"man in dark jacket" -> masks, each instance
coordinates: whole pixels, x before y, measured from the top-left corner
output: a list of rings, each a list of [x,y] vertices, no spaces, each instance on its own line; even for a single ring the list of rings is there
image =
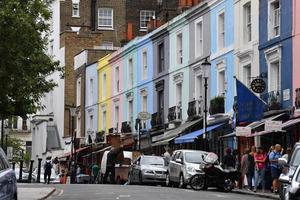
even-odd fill
[[[49,184],[50,182],[51,173],[52,169],[52,165],[51,158],[49,157],[45,159],[47,160],[46,161],[44,165],[44,179],[46,185],[46,183]]]
[[[226,150],[226,155],[224,157],[224,163],[223,161],[224,167],[228,169],[229,168],[235,168],[236,164],[236,160],[235,157],[231,154],[231,150],[232,149],[228,148]]]
[[[107,179],[109,175],[110,174],[111,174],[110,179],[110,183],[114,183],[115,181],[115,165],[117,161],[117,157],[120,152],[120,149],[112,148],[114,149],[111,149],[107,155],[106,168],[105,174],[103,180],[104,178],[104,183],[107,183]]]

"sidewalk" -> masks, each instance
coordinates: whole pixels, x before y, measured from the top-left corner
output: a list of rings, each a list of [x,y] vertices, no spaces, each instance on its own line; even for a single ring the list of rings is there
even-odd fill
[[[50,186],[51,187],[23,187],[26,185],[18,185],[18,199],[21,200],[43,200],[47,198],[52,194],[54,193],[56,189],[55,188]]]
[[[247,189],[234,189],[233,192],[235,193],[247,195],[251,195],[253,196],[265,198],[279,200],[279,195],[276,195],[270,192],[264,192],[266,193],[259,192],[259,191],[255,193],[256,192],[245,190]]]

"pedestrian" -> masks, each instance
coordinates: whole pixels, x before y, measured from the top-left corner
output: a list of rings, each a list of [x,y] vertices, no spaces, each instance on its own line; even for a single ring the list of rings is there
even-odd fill
[[[93,164],[92,167],[92,178],[93,176],[92,182],[93,184],[98,183],[99,177],[98,178],[99,174],[100,168],[97,164]]]
[[[117,159],[118,153],[119,155],[120,150],[116,149],[117,148],[113,148],[108,152],[107,156],[106,169],[105,174],[103,179],[104,179],[103,183],[107,183],[107,179],[109,175],[110,174],[111,174],[110,179],[110,183],[114,183],[115,181],[115,166]]]
[[[254,155],[256,152],[256,148],[257,147],[253,146],[252,145],[250,155],[254,156]]]
[[[253,148],[252,146],[251,151],[248,155],[248,167],[246,175],[247,177],[248,188],[249,190],[253,190],[253,184],[254,174],[255,168],[254,155],[256,152],[256,148],[255,147]],[[252,150],[254,150],[255,148],[255,151]]]
[[[247,147],[244,151],[244,153],[241,159],[241,165],[240,169],[242,181],[242,188],[246,187],[245,186],[245,181],[243,180],[245,180],[248,169],[248,164],[249,166],[248,159],[248,155],[250,152],[248,148]]]
[[[79,183],[80,183],[80,179],[81,169],[79,165],[77,165],[76,174],[76,182]]]
[[[226,169],[235,168],[236,162],[235,157],[231,154],[231,150],[232,149],[228,148],[226,150],[226,155],[224,156],[224,160],[223,162],[224,166]]]
[[[288,161],[290,157],[292,150],[291,146],[290,148],[289,146],[286,151],[286,154],[285,154],[281,157],[284,158]]]
[[[281,155],[282,149],[280,144],[276,144],[275,147],[274,151],[271,152],[269,156],[270,165],[272,181],[273,191],[274,193],[278,193],[280,184],[279,179],[279,177],[281,173],[281,168],[278,162],[278,159],[282,157],[282,153]]]
[[[170,160],[171,155],[170,154],[170,148],[167,146],[165,146],[165,154],[164,152],[163,156],[166,162],[166,165],[168,165]]]
[[[51,157],[48,157],[47,156],[46,161],[44,165],[44,180],[45,184],[50,184],[50,180],[52,168],[53,166],[51,161]]]
[[[258,191],[257,190],[258,185],[261,183],[262,188],[262,192],[265,192],[265,164],[267,156],[262,147],[259,147],[257,153],[254,154],[255,168],[255,181],[254,192]]]

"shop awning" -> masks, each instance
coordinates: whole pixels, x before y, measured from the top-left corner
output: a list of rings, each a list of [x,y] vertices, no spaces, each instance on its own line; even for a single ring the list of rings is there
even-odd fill
[[[286,129],[292,126],[300,123],[300,118],[295,118],[297,119],[293,119],[289,120],[282,124],[282,129]]]
[[[205,130],[203,129],[199,130],[198,130],[188,134],[182,136],[175,139],[175,144],[179,144],[186,143],[194,142],[195,139],[200,136],[204,134]],[[210,126],[207,127],[207,132],[214,130],[224,125],[224,123],[220,123],[222,124],[218,124]]]
[[[232,132],[232,133],[227,134],[223,136],[218,137],[221,139],[223,139],[233,137],[237,136],[236,135],[236,132]]]
[[[176,137],[172,137],[164,140],[158,141],[160,142],[152,143],[151,147],[152,146],[155,146],[168,145],[170,141],[174,139]]]
[[[259,121],[254,122],[246,126],[249,127],[252,129],[255,129],[264,124],[265,124],[265,122],[270,120],[274,120],[286,114],[287,113],[280,113],[280,114],[273,116],[265,118]]]
[[[76,153],[78,153],[88,148],[89,148],[89,146],[85,146],[87,147],[84,147],[76,149]],[[67,152],[67,153],[62,154],[64,155],[59,156],[59,158],[68,157],[71,155],[71,152]]]

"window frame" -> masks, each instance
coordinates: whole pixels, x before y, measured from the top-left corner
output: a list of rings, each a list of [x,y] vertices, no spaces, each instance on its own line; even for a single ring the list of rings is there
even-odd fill
[[[79,2],[78,3],[72,3],[72,16],[73,18],[80,18],[80,5],[79,5]],[[76,7],[77,4],[77,14],[74,14],[74,10],[76,10],[76,9],[74,9],[74,6]]]
[[[100,7],[99,9],[98,7],[98,29],[107,30],[113,30],[114,24],[114,17],[113,8],[104,7]],[[102,18],[100,18],[100,10],[101,10],[105,11],[103,10],[109,11],[107,10],[111,11],[111,15],[110,17],[106,16],[102,16]],[[106,20],[111,20],[111,24],[109,25],[104,25],[102,24],[101,26],[100,21],[101,19]]]
[[[162,42],[158,44],[158,73],[161,73],[165,71],[165,53],[164,42]]]
[[[182,63],[183,65],[183,34],[182,32],[178,32],[176,35],[176,48],[177,64],[181,65]]]
[[[196,40],[195,47],[195,57],[197,58],[203,56],[203,48],[204,46],[203,41],[204,43],[203,36],[204,36],[203,33],[203,17],[201,17],[196,21],[195,22],[195,42]],[[201,29],[198,33],[198,27],[200,23],[201,25]],[[201,38],[199,37],[199,33],[201,33]],[[200,44],[201,42],[201,46]]]
[[[128,87],[129,89],[133,87],[134,83],[134,69],[133,58],[129,58],[128,61],[128,78],[129,76]]]
[[[244,4],[243,9],[243,18],[244,16],[243,25],[244,23],[243,27],[245,31],[244,32],[244,39],[245,43],[251,42],[252,40],[252,13],[251,15],[252,10],[252,6],[251,1],[248,1],[248,2]]]
[[[140,20],[139,18],[140,22],[140,31],[146,31],[147,29],[147,23],[151,21],[151,20],[152,17],[156,15],[156,14],[155,10],[140,10]],[[152,16],[148,15],[150,16],[146,15],[142,16],[143,11],[144,12],[150,14],[151,14],[152,11]],[[142,26],[142,23],[143,23],[146,22],[145,26]],[[144,17],[143,21],[142,21],[142,17]],[[148,19],[150,19],[150,20],[148,20],[147,19],[148,16]]]
[[[148,53],[146,49],[142,51],[142,80],[146,80],[148,75]]]
[[[224,9],[220,11],[219,12],[217,18],[217,49],[220,50],[224,49],[226,45],[226,23],[225,25],[226,21],[225,11]],[[220,16],[223,15],[223,31],[221,34],[220,28]],[[222,35],[223,40],[222,41],[222,47],[221,44],[221,38],[220,36]]]
[[[268,40],[270,40],[280,36],[281,26],[281,1],[279,0],[269,0],[268,3]],[[279,11],[278,12],[278,24],[279,25],[275,26],[275,18],[276,20],[275,14],[275,10]],[[273,9],[273,7],[276,2],[278,2],[279,6],[277,9]],[[275,28],[278,28],[278,32],[276,35],[275,31]]]

